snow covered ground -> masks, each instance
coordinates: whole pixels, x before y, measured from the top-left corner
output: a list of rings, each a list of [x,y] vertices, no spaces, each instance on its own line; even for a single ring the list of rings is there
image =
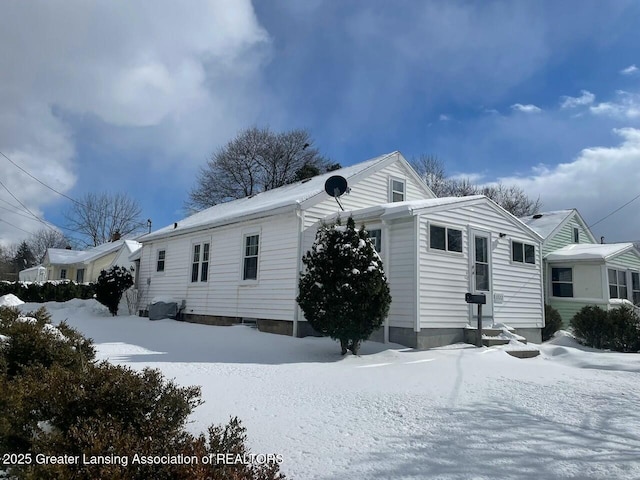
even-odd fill
[[[328,339],[299,339],[263,333],[245,326],[212,327],[165,320],[157,321],[127,316],[112,317],[94,300],[47,304],[55,323],[65,319],[95,341],[100,358],[135,368],[154,367],[183,385],[201,384],[205,403],[194,412],[190,429],[198,433],[212,423],[222,423],[237,415],[246,427],[252,452],[283,454],[282,471],[291,479],[623,479],[640,478],[640,355],[602,352],[579,347],[571,337],[564,334],[541,346],[541,357],[524,360],[513,358],[501,350],[460,345],[419,352],[396,345],[365,343],[360,356],[340,357],[338,344]],[[38,303],[19,305],[22,311],[36,310]]]

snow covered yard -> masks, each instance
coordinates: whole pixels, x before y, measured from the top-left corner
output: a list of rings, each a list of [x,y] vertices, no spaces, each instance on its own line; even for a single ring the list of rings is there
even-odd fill
[[[291,479],[388,479],[392,478],[475,479],[618,479],[640,478],[640,355],[601,352],[578,347],[570,337],[560,336],[541,347],[542,356],[525,360],[516,359],[499,350],[458,345],[427,351],[417,351],[394,345],[365,342],[359,356],[340,357],[338,344],[328,339],[299,339],[263,333],[248,327],[213,327],[166,320],[157,321],[127,316],[112,317],[93,300],[46,304],[56,323],[64,319],[95,341],[100,358],[135,368],[154,367],[183,385],[201,384],[205,404],[197,408],[190,428],[197,433],[212,423],[222,423],[237,415],[246,427],[252,452],[283,454],[282,471]],[[39,304],[21,304],[22,311],[37,309]]]

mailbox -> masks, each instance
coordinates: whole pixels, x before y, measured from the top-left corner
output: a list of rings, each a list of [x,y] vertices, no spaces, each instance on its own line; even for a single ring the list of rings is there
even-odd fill
[[[465,299],[466,303],[477,304],[479,305],[486,304],[486,295],[484,294],[476,294],[466,293],[465,295]]]

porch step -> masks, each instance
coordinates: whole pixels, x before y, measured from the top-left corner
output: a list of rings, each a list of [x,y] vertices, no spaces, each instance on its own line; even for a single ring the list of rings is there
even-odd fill
[[[508,339],[502,338],[495,336],[491,336],[483,335],[483,337],[482,341],[483,345],[489,347],[509,344],[510,340]]]
[[[483,338],[483,345],[490,347],[498,345],[507,345],[511,339],[515,339],[522,343],[526,344],[527,340],[523,337],[516,335],[501,328],[483,328],[482,332]],[[477,337],[477,330],[472,328],[467,328],[465,331],[465,341],[475,346]]]
[[[533,358],[539,355],[540,355],[540,351],[532,348],[533,349],[521,350],[506,350],[505,348],[505,352],[514,357],[524,359],[529,358]]]

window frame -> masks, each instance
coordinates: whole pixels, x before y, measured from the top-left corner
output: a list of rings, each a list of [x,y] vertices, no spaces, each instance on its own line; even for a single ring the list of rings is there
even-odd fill
[[[406,179],[401,178],[397,177],[389,177],[389,202],[394,203],[406,201],[407,196],[406,195]],[[394,189],[394,182],[399,182],[402,186],[402,191]],[[395,194],[402,195],[402,200],[395,200]]]
[[[628,299],[629,287],[627,279],[626,270],[615,268],[607,267],[607,280],[609,288],[609,299]],[[611,272],[615,272],[616,283],[611,283]],[[616,296],[612,296],[612,287],[616,289]],[[621,287],[624,287],[625,296],[621,296]],[[620,279],[625,280],[621,283]]]
[[[631,301],[636,305],[640,306],[640,272],[636,271],[631,271]]]
[[[537,260],[536,245],[518,240],[511,239],[511,256],[510,260],[512,264],[516,264],[529,266],[534,267],[537,265]],[[527,247],[533,248],[533,262],[527,262]],[[514,255],[516,252],[515,243],[521,246],[520,248],[521,260],[517,260]]]
[[[66,280],[67,278],[67,269],[65,268],[61,268],[60,271],[60,279],[62,280]]]
[[[76,283],[84,283],[84,277],[85,269],[83,268],[76,270]]]
[[[261,238],[262,235],[260,230],[249,230],[242,233],[240,276],[240,281],[245,284],[255,284],[259,282],[260,266]],[[251,258],[255,258],[255,278],[247,278],[246,274],[247,272],[247,260]],[[257,250],[256,254],[248,255],[247,252],[247,248],[251,246],[247,244],[247,240],[252,237],[256,237],[258,238],[256,246]]]
[[[578,244],[580,243],[580,232],[578,227],[573,227],[573,243]]]
[[[190,264],[189,274],[190,272],[189,285],[195,285],[204,284],[208,283],[210,276],[211,250],[211,239],[207,238],[208,239],[199,239],[192,241],[190,252]],[[196,248],[198,249],[198,257],[197,261],[195,260]],[[203,278],[203,273],[206,273],[206,278]]]
[[[166,248],[164,247],[162,248],[157,249],[156,254],[156,273],[164,273],[166,269]],[[160,262],[162,262],[162,269],[160,269]],[[161,254],[162,251],[162,258],[160,258]]]
[[[431,251],[446,253],[457,255],[463,255],[464,245],[464,234],[462,228],[452,227],[435,223],[429,223],[427,227],[428,249]],[[444,229],[444,249],[433,246],[432,239],[432,228],[437,228]],[[460,234],[460,250],[454,250],[450,249],[450,237],[449,230],[461,233]]]
[[[375,250],[379,254],[377,255],[382,255],[383,243],[383,232],[381,226],[377,226],[374,228],[366,228],[367,233],[373,245]],[[379,232],[379,236],[374,236],[376,237],[371,236],[371,232]],[[378,240],[379,245],[376,247],[376,240]]]
[[[557,298],[574,298],[573,268],[574,267],[551,267],[550,277],[551,279],[550,286],[551,284],[551,296]],[[554,270],[568,270],[571,276],[570,281],[562,280],[554,280]],[[559,286],[564,285],[570,285],[571,289],[570,295],[556,295],[555,286],[557,285]],[[557,292],[560,293],[560,291]]]

